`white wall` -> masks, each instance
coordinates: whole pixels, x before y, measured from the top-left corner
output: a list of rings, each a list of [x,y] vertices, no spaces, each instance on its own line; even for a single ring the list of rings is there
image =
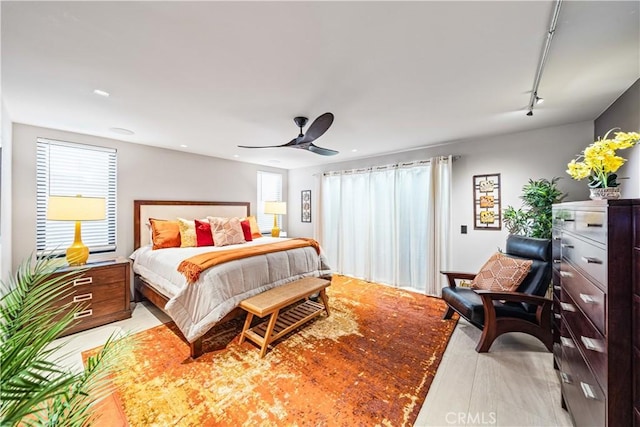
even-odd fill
[[[582,200],[588,198],[587,181],[574,181],[565,172],[567,163],[593,140],[593,122],[587,121],[578,123],[498,136],[466,140],[437,147],[399,153],[347,162],[337,163],[321,167],[289,170],[289,198],[288,233],[293,236],[313,236],[314,226],[319,216],[317,191],[313,191],[312,224],[302,223],[300,219],[300,190],[316,189],[316,181],[323,171],[339,170],[387,164],[451,154],[461,156],[453,165],[453,215],[452,219],[453,229],[453,257],[451,270],[475,272],[498,247],[504,247],[507,231],[474,230],[472,175],[501,173],[502,186],[501,191],[503,208],[509,205],[519,207],[522,186],[530,179],[561,177],[559,188],[568,195],[565,200]],[[468,235],[460,234],[461,225],[468,225]]]
[[[11,160],[12,154],[12,124],[4,103],[2,100],[2,109],[0,125],[1,130],[2,162],[0,169],[1,177],[0,204],[0,279],[6,280],[12,268],[11,257],[12,245],[11,241],[12,237],[12,230],[11,223],[12,217],[11,204],[12,170]]]
[[[283,173],[283,195],[287,195],[288,174],[286,170],[170,150],[80,134],[14,123],[13,132],[13,184],[12,211],[13,247],[11,264],[13,268],[35,250],[36,232],[36,138],[41,137],[79,143],[116,148],[118,152],[117,247],[116,255],[127,256],[133,251],[133,199],[231,201],[247,201],[251,203],[251,212],[256,213],[256,171],[261,170]]]

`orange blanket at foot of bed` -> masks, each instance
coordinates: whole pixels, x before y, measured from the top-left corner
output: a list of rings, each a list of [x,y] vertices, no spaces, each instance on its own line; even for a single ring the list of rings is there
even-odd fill
[[[278,242],[255,246],[245,247],[229,250],[203,253],[189,258],[181,262],[177,270],[187,278],[188,283],[193,283],[197,281],[201,272],[211,267],[227,262],[240,259],[269,253],[310,246],[314,247],[317,253],[320,254],[320,248],[318,243],[315,239],[301,238],[297,238]]]

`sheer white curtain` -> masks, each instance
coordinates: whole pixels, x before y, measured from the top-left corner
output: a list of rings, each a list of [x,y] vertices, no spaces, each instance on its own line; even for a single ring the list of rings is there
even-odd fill
[[[321,180],[320,197],[322,223],[319,230],[323,247],[331,265],[336,272],[368,280],[414,290],[433,295],[439,295],[444,281],[438,271],[449,267],[450,224],[451,157],[437,157],[430,160],[378,167],[325,173]]]

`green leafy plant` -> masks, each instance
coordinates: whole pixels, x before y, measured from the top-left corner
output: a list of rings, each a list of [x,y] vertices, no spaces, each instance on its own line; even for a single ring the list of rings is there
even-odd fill
[[[91,409],[94,403],[112,392],[108,374],[117,366],[122,355],[129,346],[129,339],[111,336],[99,353],[87,359],[85,371],[77,373],[62,367],[60,355],[65,343],[53,343],[74,321],[74,314],[83,309],[83,306],[72,308],[68,306],[55,307],[54,302],[72,295],[66,283],[83,274],[81,269],[63,275],[51,276],[55,269],[50,257],[39,257],[34,261],[30,258],[22,263],[8,284],[2,283],[3,294],[0,298],[0,364],[2,371],[2,380],[0,384],[0,426],[80,426],[89,425],[94,417]]]
[[[552,205],[562,201],[565,196],[557,187],[557,183],[560,178],[556,177],[550,180],[544,178],[536,180],[531,179],[522,187],[522,194],[520,197],[523,201],[522,207],[517,209],[512,206],[508,206],[503,212],[503,221],[510,234],[518,234],[532,237],[545,238],[550,239],[552,226]]]

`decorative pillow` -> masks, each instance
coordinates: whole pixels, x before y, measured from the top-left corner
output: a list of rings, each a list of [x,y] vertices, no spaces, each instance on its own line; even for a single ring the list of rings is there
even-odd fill
[[[153,247],[152,250],[165,248],[180,247],[181,243],[180,229],[179,226],[178,221],[173,221],[154,219],[149,219],[151,226]]]
[[[196,236],[195,225],[194,220],[189,220],[182,218],[177,218],[178,223],[180,230],[181,243],[180,247],[196,247]]]
[[[500,292],[511,292],[516,290],[530,271],[533,260],[524,260],[510,257],[500,253],[495,253],[484,265],[472,281],[472,288]]]
[[[250,224],[249,220],[245,219],[240,222],[243,232],[244,238],[246,242],[249,242],[253,240],[252,235]]]
[[[251,233],[251,235],[253,239],[263,237],[261,233],[255,216],[249,216],[245,218],[244,219],[244,220],[248,220],[250,225]]]
[[[196,243],[198,247],[205,246],[213,246],[214,242],[210,223],[207,221],[201,221],[196,219],[194,222],[195,223]]]
[[[223,246],[235,244],[245,243],[244,235],[239,218],[230,218],[208,217],[209,222],[210,222],[215,246]]]

